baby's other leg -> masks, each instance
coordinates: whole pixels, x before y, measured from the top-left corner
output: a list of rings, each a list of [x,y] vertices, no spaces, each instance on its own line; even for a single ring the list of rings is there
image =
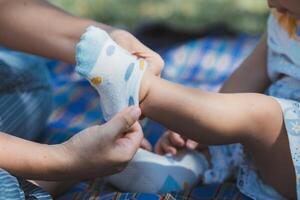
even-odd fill
[[[140,94],[147,90],[146,94],[141,104],[143,114],[161,123],[170,129],[182,134],[201,143],[211,145],[238,143],[242,143],[245,147],[246,151],[252,156],[258,169],[259,174],[267,184],[274,186],[277,190],[287,197],[291,198],[295,197],[295,177],[294,170],[290,153],[287,135],[284,125],[281,107],[276,100],[266,95],[251,93],[229,94],[211,93],[188,88],[166,81],[147,73],[144,77]]]
[[[141,149],[139,149],[132,160],[126,168],[125,170],[117,174],[111,176],[107,178],[107,181],[119,189],[124,191],[135,192],[158,193],[162,194],[173,191],[180,191],[193,188],[201,179],[203,174],[208,168],[208,164],[205,157],[202,154],[195,151],[185,150],[180,151],[177,155],[160,155]]]

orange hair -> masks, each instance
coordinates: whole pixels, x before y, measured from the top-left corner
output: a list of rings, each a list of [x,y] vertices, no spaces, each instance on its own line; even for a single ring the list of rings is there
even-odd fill
[[[277,19],[279,23],[287,32],[292,38],[297,38],[296,32],[297,28],[297,20],[294,18],[293,18],[287,14],[285,14],[281,13],[274,9],[273,9],[272,13]]]

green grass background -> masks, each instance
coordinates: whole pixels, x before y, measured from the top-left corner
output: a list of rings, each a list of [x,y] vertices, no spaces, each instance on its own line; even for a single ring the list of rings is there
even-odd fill
[[[269,10],[268,9],[266,0],[49,0],[54,4],[76,15],[87,17],[112,25],[122,27],[131,30],[143,23],[150,22],[154,22],[158,21],[167,23],[173,27],[179,29],[183,29],[187,31],[191,31],[204,29],[209,26],[219,23],[223,23],[227,25],[232,29],[239,32],[244,32],[254,34],[260,33],[264,30]]]

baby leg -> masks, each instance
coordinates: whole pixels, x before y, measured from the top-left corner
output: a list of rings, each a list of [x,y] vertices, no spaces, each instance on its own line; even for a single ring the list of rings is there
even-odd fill
[[[165,193],[173,191],[180,191],[186,189],[190,189],[198,183],[201,179],[204,171],[208,169],[208,164],[202,154],[196,151],[185,150],[174,156],[169,155],[163,156],[141,149],[139,149],[131,162],[126,169],[118,174],[108,177],[107,180],[115,186],[124,191],[136,192],[159,193]]]
[[[222,94],[206,92],[194,89],[187,88],[177,84],[169,82],[144,71],[144,64],[138,63],[136,58],[130,56],[129,54],[121,56],[125,61],[119,61],[120,66],[116,65],[118,58],[106,58],[102,56],[105,52],[111,54],[111,48],[103,48],[107,43],[105,41],[98,43],[102,49],[93,61],[83,62],[88,57],[82,56],[77,57],[78,64],[76,69],[87,77],[95,85],[102,99],[102,108],[108,112],[107,118],[109,118],[125,106],[130,105],[130,101],[137,105],[137,101],[141,101],[141,108],[144,115],[153,119],[161,123],[170,129],[182,134],[203,144],[212,145],[238,143],[242,143],[253,158],[258,169],[260,175],[266,183],[270,184],[287,197],[294,197],[295,193],[295,175],[289,149],[286,131],[283,122],[282,112],[280,107],[276,100],[265,95],[251,93],[229,94]],[[94,45],[85,45],[85,40],[92,41],[94,37],[90,37],[87,33],[78,46],[83,47],[80,55],[88,55],[88,49]],[[132,59],[133,67],[125,65],[125,71],[122,67],[124,62]],[[89,42],[86,44],[93,44],[93,42]],[[98,75],[102,75],[99,80]]]
[[[284,195],[291,198],[295,197],[295,177],[286,130],[283,122],[282,111],[280,106],[276,100],[271,97],[265,95],[252,93],[226,94],[211,93],[184,87],[180,85],[163,80],[150,74],[146,73],[143,79],[141,90],[147,90],[145,99],[141,103],[142,112],[146,116],[165,125],[168,128],[182,134],[203,144],[214,145],[236,143],[241,143],[244,145],[246,152],[250,154],[254,161],[260,176],[266,183],[271,185]]]

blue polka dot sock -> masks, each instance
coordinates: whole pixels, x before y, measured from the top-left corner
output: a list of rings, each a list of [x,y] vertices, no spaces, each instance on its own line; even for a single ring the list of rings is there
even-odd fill
[[[168,155],[162,156],[139,148],[132,161],[128,165],[126,169],[120,173],[107,177],[106,180],[107,181],[114,186],[123,191],[132,192],[161,193],[161,194],[173,191],[181,191],[190,189],[201,181],[203,174],[208,168],[208,163],[205,157],[197,151],[185,150],[174,156]]]
[[[117,113],[126,107],[139,104],[139,92],[141,80],[147,66],[147,64],[145,60],[137,58],[116,44],[105,31],[102,30],[91,25],[82,36],[76,48],[76,62],[77,62],[75,70],[80,74],[88,79],[98,92],[100,96],[100,104],[105,120],[109,120]]]

